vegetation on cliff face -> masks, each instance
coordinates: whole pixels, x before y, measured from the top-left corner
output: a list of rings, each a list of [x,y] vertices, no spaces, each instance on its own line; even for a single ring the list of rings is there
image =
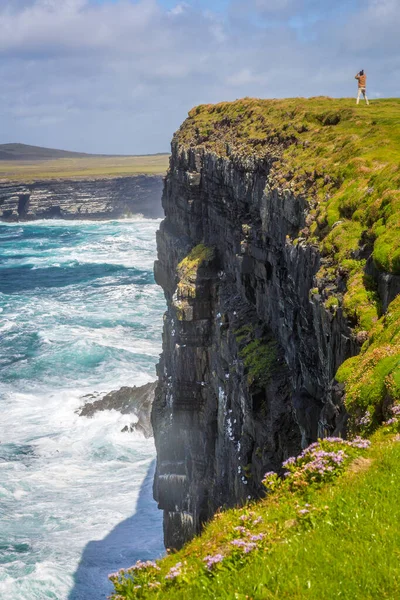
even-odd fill
[[[349,359],[339,368],[337,379],[346,384],[346,407],[351,416],[351,429],[369,433],[384,419],[390,417],[390,408],[393,401],[400,401],[400,295],[390,305],[386,314],[375,324],[370,338],[363,347],[360,355]]]
[[[266,187],[307,199],[309,209],[305,227],[299,234],[302,239],[319,246],[323,259],[321,268],[316,278],[316,290],[321,293],[327,307],[334,315],[339,307],[343,308],[356,335],[368,340],[359,359],[351,359],[340,372],[339,378],[348,384],[347,406],[353,412],[353,427],[360,418],[361,405],[371,413],[374,425],[382,418],[386,395],[393,400],[398,397],[397,382],[400,358],[398,333],[390,335],[388,330],[390,319],[382,317],[382,309],[376,283],[366,272],[367,259],[373,260],[378,271],[400,275],[400,99],[376,100],[368,106],[356,106],[354,100],[319,97],[308,99],[264,100],[246,99],[234,102],[200,106],[193,110],[174,138],[179,145],[215,153],[229,160],[241,161],[247,169],[264,169],[268,175]],[[359,391],[371,370],[375,373],[373,394],[366,400],[367,392]],[[388,311],[395,323],[400,323],[400,313],[396,303]],[[345,282],[346,293],[338,292],[338,282]],[[388,335],[390,339],[390,360],[386,357]]]
[[[194,247],[184,259],[177,265],[177,273],[178,277],[177,292],[174,300],[174,304],[178,320],[192,319],[193,315],[193,309],[190,301],[196,297],[197,289],[196,282],[199,268],[212,260],[214,256],[214,249],[207,247],[201,243]]]
[[[140,563],[110,576],[116,590],[112,600],[130,600],[142,598],[245,600],[255,600],[280,598],[320,600],[341,597],[356,600],[396,598],[400,595],[399,537],[396,525],[400,516],[398,493],[400,482],[400,422],[396,418],[373,436],[371,448],[368,441],[357,438],[349,442],[334,438],[314,444],[297,458],[290,458],[282,465],[288,475],[281,481],[274,472],[266,474],[264,482],[267,490],[266,499],[250,503],[246,507],[217,514],[204,531],[181,551],[156,562]],[[394,406],[394,413],[400,413],[400,406]]]
[[[247,372],[247,376],[248,384],[257,388],[261,388],[267,384],[273,374],[276,367],[278,356],[277,342],[265,336],[257,337],[254,327],[250,325],[245,325],[238,329],[235,335],[237,343],[239,347],[239,356],[242,361]]]
[[[195,296],[196,292],[196,283],[198,268],[204,263],[212,260],[214,254],[214,250],[205,246],[204,244],[197,244],[190,252],[179,264],[177,268],[177,272],[179,280],[177,288],[178,296],[186,298]]]

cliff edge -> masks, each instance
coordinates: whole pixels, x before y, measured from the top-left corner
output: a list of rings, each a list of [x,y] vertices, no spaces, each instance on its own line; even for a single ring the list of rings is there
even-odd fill
[[[280,472],[282,462],[320,437],[371,432],[387,415],[387,407],[400,398],[400,167],[400,100],[378,101],[369,107],[356,107],[351,100],[314,99],[248,100],[196,107],[174,137],[169,171],[164,186],[163,203],[166,217],[158,234],[158,260],[155,265],[156,281],[163,287],[167,302],[159,378],[152,416],[158,459],[154,487],[155,497],[163,511],[166,546],[180,549],[221,506],[233,506],[263,495],[262,477],[266,471]]]

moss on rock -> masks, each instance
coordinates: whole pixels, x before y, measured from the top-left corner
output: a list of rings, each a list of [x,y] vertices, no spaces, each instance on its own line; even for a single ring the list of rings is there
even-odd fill
[[[390,305],[386,314],[375,324],[369,341],[364,346],[359,356],[348,359],[339,369],[337,375],[337,381],[346,384],[346,407],[351,417],[351,429],[356,430],[370,430],[385,418],[388,406],[400,400],[400,295]],[[366,422],[364,416],[368,413],[370,417]]]
[[[247,372],[247,380],[249,385],[257,388],[261,388],[267,385],[273,374],[276,367],[278,356],[278,346],[277,341],[266,336],[257,337],[256,328],[251,324],[247,324],[236,330],[235,335],[236,341],[240,348],[238,355],[242,361]]]
[[[196,297],[196,282],[198,270],[201,265],[212,260],[214,256],[214,249],[208,247],[201,243],[193,248],[190,252],[179,264],[177,268],[177,272],[179,280],[177,287],[178,298],[192,298]]]

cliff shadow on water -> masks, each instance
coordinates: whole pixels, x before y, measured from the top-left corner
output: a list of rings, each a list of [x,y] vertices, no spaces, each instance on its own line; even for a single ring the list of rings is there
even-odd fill
[[[102,540],[89,542],[84,549],[80,562],[74,576],[74,586],[69,595],[67,600],[99,600],[104,599],[112,592],[113,587],[108,581],[107,576],[112,572],[124,567],[128,568],[138,560],[149,560],[160,556],[162,548],[162,517],[156,506],[152,497],[152,489],[155,466],[154,460],[149,468],[140,490],[135,510],[133,515],[120,523]]]

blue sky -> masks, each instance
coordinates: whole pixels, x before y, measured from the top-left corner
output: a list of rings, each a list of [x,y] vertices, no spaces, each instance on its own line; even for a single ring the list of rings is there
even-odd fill
[[[172,135],[193,105],[251,96],[270,98],[275,97],[324,95],[355,96],[354,74],[362,67],[368,72],[368,93],[372,99],[400,95],[400,0],[39,0],[0,0],[0,142],[20,142],[100,153],[148,153],[168,150]]]

